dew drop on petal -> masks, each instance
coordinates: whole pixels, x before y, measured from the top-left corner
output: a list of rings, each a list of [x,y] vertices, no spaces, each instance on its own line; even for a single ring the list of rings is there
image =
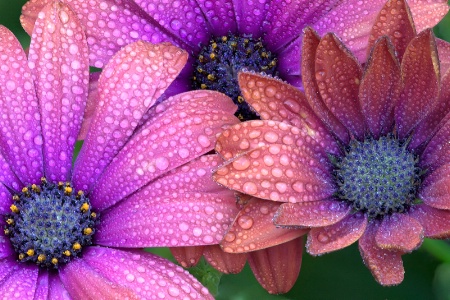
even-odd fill
[[[243,215],[245,216],[243,216],[239,217],[238,222],[239,226],[243,229],[250,229],[252,227],[254,222],[252,217]]]

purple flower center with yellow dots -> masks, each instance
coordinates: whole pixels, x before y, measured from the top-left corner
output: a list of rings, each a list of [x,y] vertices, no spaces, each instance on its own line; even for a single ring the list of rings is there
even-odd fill
[[[47,182],[46,178],[42,178],[41,185],[31,185],[23,188],[21,192],[13,195],[13,203],[10,208],[12,212],[6,216],[5,233],[10,239],[12,245],[17,254],[17,259],[21,262],[31,262],[48,269],[55,268],[68,262],[73,258],[79,256],[84,247],[92,244],[92,237],[95,231],[95,224],[97,220],[97,215],[91,209],[90,201],[82,191],[75,192],[70,184],[61,182],[56,184]]]
[[[250,120],[258,118],[256,114],[244,100],[240,92],[237,77],[238,72],[244,69],[248,71],[263,72],[269,75],[276,76],[277,72],[276,67],[277,63],[277,59],[271,52],[266,49],[260,39],[255,40],[249,37],[241,37],[229,34],[228,36],[217,37],[210,40],[209,44],[202,49],[194,65],[194,71],[192,83],[194,89],[204,89],[215,90],[223,93],[230,97],[238,107],[237,111],[235,114],[241,121]]]
[[[345,156],[334,161],[336,179],[338,186],[338,197],[346,201],[351,202],[355,210],[365,212],[371,219],[398,212],[404,212],[414,203],[418,187],[420,183],[420,176],[421,170],[416,166],[417,159],[414,154],[407,150],[407,145],[399,141],[391,135],[376,140],[368,139],[362,142],[352,141],[346,151]]]

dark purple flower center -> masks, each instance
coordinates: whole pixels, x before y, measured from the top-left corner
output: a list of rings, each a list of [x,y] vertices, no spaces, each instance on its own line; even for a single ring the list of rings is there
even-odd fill
[[[194,71],[192,83],[194,89],[207,89],[219,91],[229,96],[238,107],[237,112],[234,114],[243,121],[247,120],[258,119],[257,115],[244,100],[239,89],[237,76],[238,72],[244,69],[248,71],[263,72],[269,75],[276,76],[277,72],[276,68],[277,60],[275,56],[263,46],[261,39],[253,39],[249,37],[241,37],[230,34],[227,36],[217,37],[210,40],[209,44],[201,50],[194,65]]]
[[[14,195],[10,214],[6,215],[5,233],[9,236],[11,243],[17,255],[18,260],[22,262],[31,262],[48,269],[58,267],[68,262],[73,258],[79,256],[84,247],[92,244],[92,237],[95,231],[95,225],[97,221],[97,215],[91,209],[90,201],[81,190],[75,193],[70,183],[60,182],[56,184],[47,182],[46,178],[42,178],[42,184],[24,187],[21,192]]]
[[[351,203],[356,211],[364,211],[371,219],[398,212],[403,212],[413,204],[416,198],[417,188],[420,183],[421,170],[416,166],[417,159],[415,155],[408,151],[406,143],[402,143],[392,135],[388,135],[377,140],[367,139],[363,142],[352,141],[346,151],[345,156],[334,161],[336,179],[338,186],[338,197]]]

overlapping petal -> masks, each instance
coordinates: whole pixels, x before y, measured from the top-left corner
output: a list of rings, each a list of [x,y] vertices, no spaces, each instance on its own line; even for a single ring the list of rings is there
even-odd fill
[[[185,268],[189,268],[195,266],[203,255],[204,246],[192,246],[188,247],[171,247],[170,250],[172,254],[179,264]]]
[[[0,261],[2,268],[0,271],[0,276],[4,274],[4,276],[0,283],[0,293],[4,299],[8,299],[19,298],[19,299],[30,300],[34,299],[34,296],[37,285],[38,274],[39,270],[35,266],[31,265],[18,265],[18,262],[12,262],[13,258],[6,258]],[[10,267],[10,269],[6,271],[6,267]]]
[[[248,253],[228,253],[223,251],[219,245],[211,245],[205,247],[204,252],[204,257],[209,264],[219,271],[226,274],[236,274],[242,271],[247,261]]]
[[[450,164],[445,164],[434,171],[426,177],[423,183],[419,192],[420,197],[424,203],[435,208],[449,210],[450,208]]]
[[[446,238],[450,237],[450,210],[445,210],[437,209],[427,205],[423,204],[414,206],[411,210],[410,215],[419,221],[422,226],[424,230],[424,236],[430,238]]]

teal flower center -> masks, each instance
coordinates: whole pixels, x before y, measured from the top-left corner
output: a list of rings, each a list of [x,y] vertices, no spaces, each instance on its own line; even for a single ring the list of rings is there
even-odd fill
[[[240,93],[237,76],[239,71],[244,70],[258,72],[263,72],[269,75],[276,76],[277,72],[276,67],[277,63],[277,59],[271,52],[266,49],[260,39],[255,39],[248,37],[241,37],[230,34],[227,36],[217,37],[210,40],[209,44],[204,47],[200,52],[194,65],[194,71],[192,83],[194,89],[204,89],[215,90],[223,93],[230,97],[238,107],[237,111],[235,114],[238,118],[244,121],[258,118],[255,112],[251,110]]]
[[[13,203],[10,208],[11,212],[6,217],[5,233],[9,238],[20,262],[31,262],[48,269],[55,268],[67,263],[73,258],[80,255],[84,247],[92,244],[92,237],[94,233],[97,216],[91,209],[90,201],[81,190],[75,193],[70,183],[60,182],[56,184],[47,182],[46,178],[42,178],[42,185],[34,184],[23,188],[21,192],[13,195]]]
[[[398,212],[403,212],[413,204],[420,181],[420,170],[416,164],[417,160],[414,154],[408,151],[405,144],[399,141],[391,135],[376,140],[368,139],[363,142],[352,141],[349,146],[344,157],[334,161],[336,179],[338,186],[338,197],[351,203],[356,211],[366,212],[370,219]]]

